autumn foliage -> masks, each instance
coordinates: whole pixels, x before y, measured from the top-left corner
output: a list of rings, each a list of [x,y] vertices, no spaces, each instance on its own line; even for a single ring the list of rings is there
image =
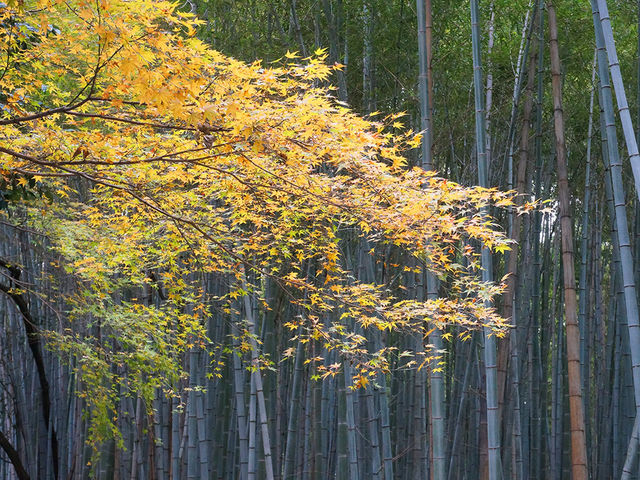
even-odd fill
[[[332,71],[322,50],[303,60],[288,52],[276,65],[244,64],[213,50],[193,36],[196,20],[167,1],[49,1],[45,0],[0,6],[0,51],[7,53],[0,71],[0,171],[5,181],[48,194],[10,204],[5,221],[23,221],[44,235],[69,281],[64,290],[63,329],[44,333],[51,347],[76,360],[92,415],[93,437],[97,443],[116,432],[111,413],[122,383],[148,400],[157,386],[169,391],[182,373],[180,357],[187,349],[210,344],[204,326],[209,315],[238,315],[240,298],[252,294],[264,310],[271,308],[263,294],[267,282],[282,290],[305,314],[285,319],[286,325],[304,338],[338,350],[353,361],[360,378],[387,366],[352,328],[419,332],[453,323],[502,327],[501,319],[485,305],[501,288],[477,280],[479,247],[506,250],[508,242],[483,213],[486,206],[510,204],[509,195],[492,190],[464,187],[408,165],[406,153],[420,143],[419,135],[404,130],[397,115],[377,122],[361,118],[333,100],[328,82]],[[379,285],[361,281],[348,254],[351,244],[367,241],[374,264],[417,279],[426,267],[440,278],[445,297],[423,301],[403,299],[402,282]],[[410,261],[396,265],[386,253],[392,249]],[[205,284],[213,278],[223,293],[213,296]]]

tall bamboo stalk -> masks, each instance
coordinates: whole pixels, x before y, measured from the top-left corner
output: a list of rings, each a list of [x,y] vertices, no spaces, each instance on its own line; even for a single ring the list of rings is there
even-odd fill
[[[585,399],[585,408],[586,416],[585,421],[587,449],[591,451],[592,432],[590,428],[592,424],[589,414],[590,408],[590,353],[589,348],[590,340],[589,331],[591,316],[588,311],[590,291],[588,283],[588,272],[590,233],[591,179],[591,152],[593,129],[594,97],[596,88],[595,80],[597,63],[597,50],[594,49],[594,55],[592,65],[592,74],[589,110],[589,118],[587,130],[587,145],[582,220],[580,277],[579,278],[579,307],[578,322],[581,334],[580,359],[582,369],[581,374]]]
[[[638,445],[640,438],[639,425],[640,417],[636,416],[630,441],[628,447],[626,458],[623,467],[622,471],[621,480],[629,480],[632,478],[632,474],[634,466],[637,461],[638,453]]]
[[[255,391],[255,395],[260,419],[261,435],[263,449],[265,469],[265,476],[266,480],[274,480],[274,472],[271,454],[271,445],[269,432],[267,415],[262,378],[259,361],[258,348],[256,337],[256,326],[250,297],[245,294],[244,299],[245,312],[249,324],[250,342],[252,349],[252,371],[251,375],[252,387]],[[244,288],[247,288],[246,281],[243,273],[243,280]]]
[[[526,174],[529,161],[529,130],[533,101],[533,84],[535,76],[536,56],[532,55],[529,64],[528,79],[523,110],[522,126],[516,177],[516,183],[515,188],[517,193],[516,204],[522,204],[525,192]],[[515,243],[508,255],[507,269],[506,273],[508,276],[504,294],[503,315],[507,319],[511,318],[513,311],[513,298],[518,278],[517,266],[519,246],[517,246],[520,239],[521,215],[514,215],[512,211],[512,228],[511,237]]]
[[[234,381],[235,402],[236,408],[237,428],[239,440],[239,450],[240,458],[239,462],[240,468],[240,472],[239,479],[244,480],[248,478],[248,433],[244,391],[245,381],[245,377],[241,359],[238,355],[233,355]],[[239,339],[240,331],[237,325],[234,325],[233,338],[234,348],[239,349],[240,342]]]
[[[363,55],[362,78],[362,109],[363,113],[368,114],[375,110],[375,99],[373,91],[373,84],[374,80],[373,75],[373,47],[374,11],[372,6],[368,4],[368,0],[365,0],[362,5],[363,31]]]
[[[486,326],[484,332],[484,354],[486,381],[486,397],[489,480],[497,480],[501,477],[500,454],[500,437],[497,384],[496,338]],[[489,187],[488,165],[486,154],[486,134],[481,56],[478,0],[471,0],[471,13],[474,83],[474,88],[476,128],[476,151],[478,167],[478,177],[480,186]],[[482,280],[489,283],[493,278],[491,252],[486,248],[482,249]]]
[[[615,44],[612,27],[606,0],[597,0],[600,22],[605,46],[608,59],[608,64],[615,93],[618,110],[622,126],[626,144],[635,182],[636,194],[640,200],[640,155],[636,138],[632,123],[630,111],[627,100]],[[634,333],[634,345],[640,345],[640,333]],[[639,331],[640,325],[632,328]],[[640,364],[634,362],[634,364],[640,368]],[[640,372],[637,378],[640,381]]]
[[[609,72],[613,75],[616,68],[612,67],[611,55],[609,55],[609,71],[606,67],[604,52],[604,46],[609,54],[609,50],[614,48],[606,42],[607,33],[606,24],[610,27],[610,23],[604,21],[603,16],[608,17],[607,13],[597,12],[602,7],[601,2],[596,3],[592,0],[592,8],[596,41],[596,46],[598,50],[598,63],[603,107],[605,118],[608,146],[608,154],[611,171],[611,182],[614,205],[618,247],[623,286],[625,311],[629,334],[636,413],[637,418],[640,408],[640,323],[635,282],[635,274],[629,229],[627,221],[626,200],[622,175],[622,165],[619,157],[615,121],[613,113],[613,102],[609,80]],[[616,95],[620,111],[620,106],[624,99],[618,98],[618,89]],[[632,435],[631,442],[636,440]],[[614,88],[616,84],[614,76]]]
[[[256,401],[256,387],[252,377],[250,383],[249,412],[249,420],[248,425],[249,429],[248,452],[248,480],[256,480],[256,469],[257,465],[256,452],[256,424],[257,420]]]
[[[432,43],[430,38],[431,28],[431,6],[429,0],[416,0],[416,8],[418,20],[419,79],[419,91],[421,118],[421,127],[423,132],[421,165],[424,170],[433,170],[432,155],[432,99],[430,95],[429,68],[431,62],[430,53]],[[444,383],[442,369],[438,368],[430,368],[430,409],[431,423],[433,480],[446,479],[445,415],[444,398]],[[437,281],[433,275],[428,272],[423,272],[426,280],[426,293],[429,300],[437,297]],[[436,328],[430,336],[430,341],[438,353],[443,348],[441,332]]]
[[[561,68],[558,44],[558,32],[555,8],[551,2],[547,1],[549,24],[553,103],[554,111],[554,127],[557,162],[557,172],[562,254],[567,353],[571,432],[571,460],[573,480],[587,480],[588,476],[587,465],[585,427],[582,393],[580,358],[580,334],[577,315],[577,303],[573,246],[573,228],[571,215],[564,119],[562,103],[562,87]]]

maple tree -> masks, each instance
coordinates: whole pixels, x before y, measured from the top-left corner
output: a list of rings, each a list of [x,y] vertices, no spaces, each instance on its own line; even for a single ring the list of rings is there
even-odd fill
[[[482,213],[488,205],[508,206],[511,195],[491,189],[464,187],[408,165],[404,152],[419,145],[420,137],[412,132],[390,133],[403,129],[397,114],[377,122],[361,118],[334,100],[325,82],[332,70],[322,49],[304,60],[289,52],[274,65],[247,64],[222,55],[193,36],[198,21],[166,1],[57,1],[41,0],[0,7],[0,50],[7,53],[0,75],[1,102],[0,167],[4,184],[48,192],[15,202],[30,226],[45,234],[60,259],[58,266],[75,285],[66,295],[63,329],[43,333],[51,348],[76,359],[91,415],[91,439],[97,443],[118,433],[113,420],[114,403],[124,385],[150,403],[155,387],[169,388],[183,373],[179,355],[208,343],[203,320],[213,313],[235,315],[239,298],[250,294],[262,299],[263,282],[272,281],[306,312],[303,318],[288,319],[287,326],[355,361],[357,385],[366,385],[369,372],[387,368],[383,354],[367,351],[363,337],[346,328],[348,319],[361,327],[422,333],[453,323],[503,329],[502,319],[486,304],[502,287],[477,280],[480,246],[503,252],[510,243]],[[448,297],[419,301],[393,296],[390,286],[359,283],[343,257],[344,238],[366,237],[374,245],[394,244],[448,283]],[[205,276],[214,274],[226,287],[226,294],[213,296],[204,288]],[[156,290],[161,301],[152,302],[140,292]],[[403,271],[413,266],[388,266]],[[319,376],[335,374],[333,367]]]

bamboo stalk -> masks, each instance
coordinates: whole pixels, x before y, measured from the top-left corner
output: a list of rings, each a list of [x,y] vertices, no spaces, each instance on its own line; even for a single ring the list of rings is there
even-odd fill
[[[597,5],[602,32],[604,42],[608,59],[608,64],[618,107],[618,112],[622,126],[625,140],[635,182],[636,194],[640,200],[640,155],[632,123],[631,116],[627,100],[615,44],[612,27],[606,0],[597,0]],[[637,339],[639,343],[633,343],[640,346],[640,332]],[[640,329],[640,326],[633,328]]]
[[[554,125],[557,165],[559,209],[561,235],[565,312],[569,394],[571,429],[571,457],[573,480],[587,480],[588,476],[586,453],[585,421],[583,408],[580,356],[580,334],[577,315],[577,300],[575,284],[575,272],[573,248],[573,231],[568,180],[564,119],[562,101],[561,69],[558,42],[558,32],[555,8],[551,2],[547,1],[550,37],[550,50],[554,115]]]
[[[500,436],[497,383],[497,355],[496,338],[488,328],[484,326],[484,356],[486,375],[487,440],[489,475],[489,480],[498,480],[501,476],[500,453]],[[486,156],[486,140],[485,113],[480,46],[479,12],[477,0],[471,0],[471,9],[472,39],[473,49],[474,87],[476,130],[476,149],[478,168],[478,177],[480,186],[485,187],[489,186],[488,160]],[[483,248],[481,257],[482,267],[482,280],[489,283],[493,278],[491,253],[487,248]]]

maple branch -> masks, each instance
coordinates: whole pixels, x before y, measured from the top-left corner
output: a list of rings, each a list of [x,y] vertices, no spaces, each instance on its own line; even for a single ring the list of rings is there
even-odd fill
[[[13,283],[20,283],[21,269],[17,265],[13,264],[6,259],[0,257],[0,266],[8,270],[12,281],[8,286],[0,283],[0,290],[10,297],[22,316],[24,329],[27,335],[28,345],[32,353],[35,362],[39,380],[42,399],[42,407],[44,422],[51,435],[51,443],[54,478],[58,479],[58,442],[55,428],[50,421],[50,417],[51,401],[49,384],[46,375],[46,371],[42,351],[42,347],[37,324],[31,313],[27,302],[22,292],[14,288]]]
[[[49,177],[60,178],[71,177],[76,176],[70,173],[62,172],[45,172],[30,170],[20,168],[16,168],[12,171],[25,175],[37,176],[42,177]]]
[[[3,221],[5,220],[0,220],[0,225],[3,225],[14,229],[20,231],[34,235],[35,235],[47,238],[47,235],[30,228],[19,225],[16,225],[9,222]]]
[[[28,155],[3,147],[0,144],[0,152],[2,152],[20,159],[30,161],[35,163],[39,163],[38,159],[35,157]]]
[[[172,213],[144,198],[135,192],[128,186],[117,185],[111,182],[100,179],[84,173],[75,171],[76,175],[92,182],[98,184],[122,191],[128,194],[152,210],[174,221],[191,227],[206,239],[210,241],[220,248],[225,253],[235,260],[253,270],[263,274],[275,280],[292,298],[294,296],[284,287],[283,283],[288,283],[295,287],[299,288],[310,287],[301,281],[296,281],[292,279],[284,279],[265,270],[259,266],[248,261],[242,256],[237,254],[227,247],[204,230],[204,227],[211,227],[211,225],[205,225],[190,219]],[[66,170],[65,168],[61,167],[61,169]]]
[[[88,159],[51,162],[26,155],[4,147],[0,146],[0,151],[24,160],[30,161],[39,165],[51,167],[58,167],[62,165],[101,165],[108,166],[131,165],[145,163],[161,162],[176,163],[187,163],[198,164],[194,162],[226,155],[237,152],[227,152],[209,155],[192,159],[183,159],[176,156],[188,153],[193,153],[237,143],[236,140],[215,145],[195,148],[137,160],[125,160],[114,162],[110,162],[102,160],[94,160]],[[67,172],[40,172],[25,170],[21,168],[16,168],[13,170],[21,174],[55,177],[64,177],[75,176],[75,171]]]
[[[71,100],[66,106],[59,107],[47,110],[34,114],[18,117],[8,119],[0,120],[0,125],[11,125],[36,120],[59,113],[65,113],[78,108],[87,103],[92,97],[95,92],[95,87],[100,70],[106,66],[124,46],[123,44],[118,48],[101,64],[99,60],[102,49],[100,45],[98,47],[98,61],[95,66],[92,78]],[[87,89],[90,88],[86,98],[76,103],[74,103]],[[140,38],[142,38],[148,34],[144,33]]]
[[[95,87],[95,83],[99,69],[97,69],[91,82],[83,87],[77,95],[72,99],[72,103],[75,100],[90,86],[90,91],[88,96],[75,104],[71,103],[65,106],[54,108],[37,113],[20,117],[16,117],[8,119],[0,120],[0,125],[7,125],[16,124],[36,120],[59,113],[65,113],[69,111],[80,107],[88,102]]]
[[[69,110],[62,113],[74,116],[89,118],[96,118],[141,126],[147,126],[155,128],[189,131],[199,131],[199,129],[195,127],[181,126],[150,122],[146,122],[109,115],[92,113],[83,113]],[[223,130],[221,127],[219,131]]]
[[[78,112],[70,110],[63,112],[63,113],[74,116],[89,118],[96,118],[141,126],[148,126],[153,128],[168,129],[184,131],[195,131],[204,133],[206,135],[213,133],[223,132],[227,132],[231,131],[231,128],[216,126],[218,125],[200,124],[194,127],[174,125],[152,122],[147,122],[103,114]]]
[[[57,113],[64,113],[80,107],[88,102],[94,92],[97,79],[100,69],[107,63],[105,62],[102,66],[98,61],[92,78],[66,106],[59,107],[47,110],[34,114],[18,117],[8,119],[0,120],[0,125],[8,125],[21,123],[35,120],[56,114]],[[88,87],[90,89],[88,95],[82,100],[74,104],[74,103]]]
[[[14,34],[13,35],[13,31],[14,29],[12,24],[10,30],[6,48],[6,63],[1,76],[0,74],[0,80],[2,80],[6,74],[9,68],[10,64],[11,53],[11,49],[9,46],[10,41],[11,41]]]
[[[30,477],[23,465],[18,452],[15,449],[9,440],[1,430],[0,433],[0,445],[7,455],[13,466],[17,476],[18,480],[30,480]]]
[[[71,110],[80,106],[85,103],[89,99],[85,99],[77,104],[64,106],[51,109],[47,110],[37,113],[20,117],[16,117],[2,120],[0,120],[0,125],[9,125],[22,123],[35,120],[59,113],[62,113],[66,111]]]
[[[239,154],[255,167],[267,174],[272,176],[278,180],[300,190],[302,194],[310,196],[346,212],[351,215],[356,219],[360,221],[365,221],[364,217],[354,213],[351,207],[333,201],[327,197],[310,191],[302,186],[298,185],[279,175],[257,164],[241,152]],[[283,189],[279,189],[275,187],[268,187],[279,191],[283,191]],[[295,193],[284,190],[285,192],[295,196]]]
[[[110,98],[102,97],[96,97],[92,96],[88,99],[92,102],[114,102],[114,99]],[[118,100],[118,101],[125,105],[138,106],[146,106],[146,104],[142,102],[136,101]]]
[[[240,262],[246,263],[244,259],[230,250],[219,241],[206,232],[203,227],[211,225],[203,225],[193,220],[173,214],[147,200],[132,190],[129,185],[119,185],[111,181],[100,179],[88,174],[60,166],[59,168],[62,170],[85,179],[93,183],[98,184],[122,191],[127,193],[144,205],[166,217],[192,227],[205,238],[218,246],[223,251],[231,257]],[[27,160],[37,164],[43,164],[50,166],[51,162],[47,162],[40,160],[35,157],[19,153],[0,146],[0,152],[4,152],[19,158]],[[256,269],[268,275],[274,276],[254,265],[248,264],[250,268]]]
[[[148,163],[161,162],[176,164],[187,164],[201,166],[204,168],[210,168],[205,164],[199,163],[200,161],[230,155],[238,152],[222,152],[220,153],[208,155],[191,159],[167,156],[136,160],[125,160],[113,162],[109,162],[104,160],[94,160],[88,159],[50,162],[44,161],[39,163],[44,166],[57,167],[64,165],[69,166],[95,165],[100,166],[112,166],[135,165]],[[30,173],[36,175],[40,175],[39,173],[23,171],[22,173]],[[210,147],[205,147],[201,149],[193,149],[196,151],[208,149]],[[49,176],[60,176],[60,174],[50,173]],[[65,174],[61,176],[68,176],[73,174]],[[20,171],[20,169],[15,169],[15,171]]]

